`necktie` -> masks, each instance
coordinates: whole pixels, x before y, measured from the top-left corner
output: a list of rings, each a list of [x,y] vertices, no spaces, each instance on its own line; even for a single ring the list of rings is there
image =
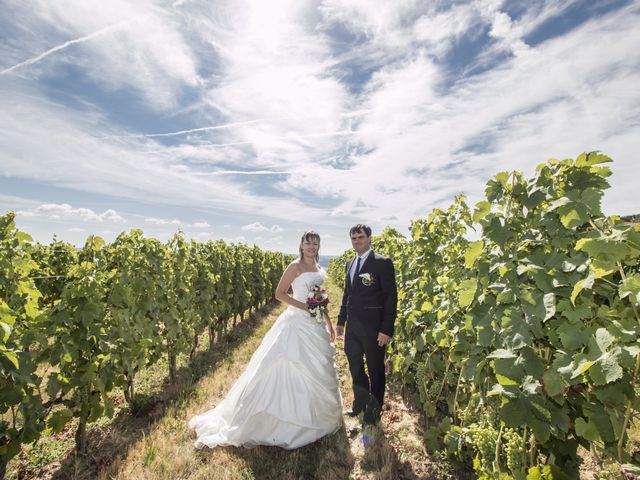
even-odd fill
[[[355,282],[355,278],[358,273],[360,269],[360,264],[361,258],[359,255],[357,258],[356,266],[354,272],[352,276],[352,286],[353,286]]]

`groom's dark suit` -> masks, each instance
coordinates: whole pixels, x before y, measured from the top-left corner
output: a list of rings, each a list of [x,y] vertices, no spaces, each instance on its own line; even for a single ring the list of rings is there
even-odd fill
[[[397,294],[394,267],[390,259],[370,251],[351,281],[350,272],[356,257],[347,263],[344,293],[337,325],[343,327],[346,323],[345,349],[353,382],[354,396],[353,412],[365,411],[365,424],[378,420],[383,402],[385,387],[385,347],[379,347],[377,340],[379,331],[391,337],[394,332],[394,324],[396,316]],[[371,284],[363,278],[362,274],[369,274],[372,280]],[[367,372],[364,366],[366,360]]]

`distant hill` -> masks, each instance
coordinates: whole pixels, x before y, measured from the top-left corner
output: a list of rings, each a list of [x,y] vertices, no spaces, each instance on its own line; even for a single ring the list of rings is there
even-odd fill
[[[624,216],[620,217],[621,219],[622,220],[629,223],[640,223],[640,214],[636,214],[634,215]]]
[[[328,264],[331,259],[336,257],[336,255],[320,255],[320,262],[319,262],[322,267],[326,269],[328,266]],[[288,254],[296,257],[298,256],[295,254]]]
[[[320,265],[324,268],[326,269],[328,266],[328,264],[331,259],[337,257],[334,255],[320,255]]]

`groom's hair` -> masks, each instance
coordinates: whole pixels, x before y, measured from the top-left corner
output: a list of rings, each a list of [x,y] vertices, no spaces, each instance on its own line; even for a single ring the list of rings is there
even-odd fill
[[[349,234],[350,236],[355,233],[359,233],[363,232],[365,233],[367,237],[371,237],[372,232],[371,228],[367,225],[363,224],[357,224],[350,228]]]

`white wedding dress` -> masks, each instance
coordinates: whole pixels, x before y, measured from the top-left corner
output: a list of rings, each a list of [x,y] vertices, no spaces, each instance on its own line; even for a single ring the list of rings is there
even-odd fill
[[[191,419],[188,426],[197,432],[196,447],[273,445],[288,449],[301,447],[338,430],[342,424],[342,401],[334,361],[335,347],[331,345],[325,322],[319,323],[306,311],[289,306],[279,317],[265,336],[246,368],[224,399],[213,409]],[[328,274],[322,269],[318,272],[304,272],[292,281],[293,297],[305,304],[308,292],[316,285],[321,285]]]

